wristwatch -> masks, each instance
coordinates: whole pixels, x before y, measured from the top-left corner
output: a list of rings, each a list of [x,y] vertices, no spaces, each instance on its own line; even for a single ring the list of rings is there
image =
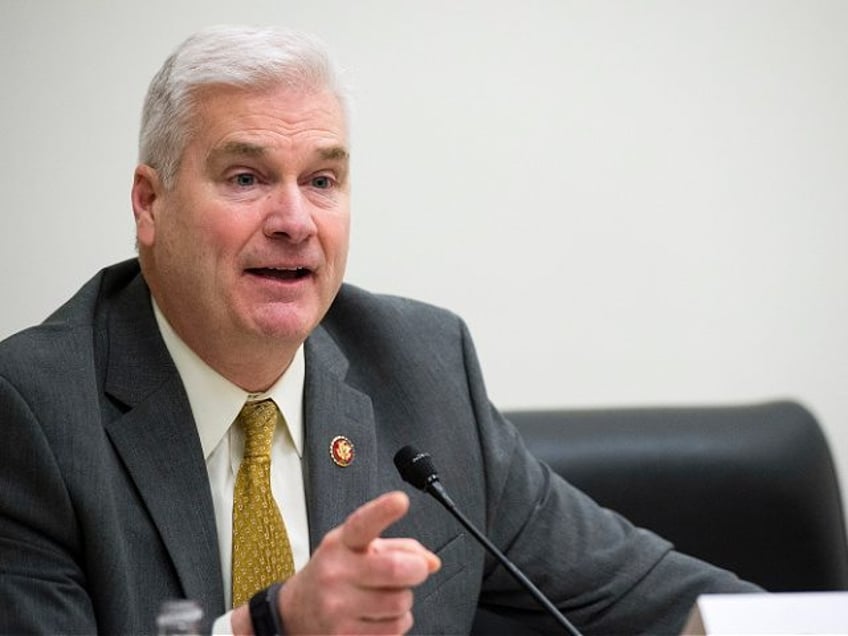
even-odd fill
[[[282,587],[283,583],[276,583],[260,591],[249,600],[249,608],[252,625],[255,636],[285,636],[278,608],[278,601],[279,591]]]

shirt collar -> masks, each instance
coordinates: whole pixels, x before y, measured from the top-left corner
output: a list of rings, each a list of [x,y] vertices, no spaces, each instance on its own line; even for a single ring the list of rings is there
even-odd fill
[[[302,343],[297,350],[290,365],[279,379],[265,392],[258,394],[245,391],[225,378],[207,364],[178,336],[162,313],[155,301],[151,298],[156,321],[165,344],[173,360],[183,383],[196,424],[205,459],[207,459],[224,437],[246,401],[270,398],[276,403],[282,413],[297,454],[302,458],[303,448],[303,391],[305,376],[305,363]]]

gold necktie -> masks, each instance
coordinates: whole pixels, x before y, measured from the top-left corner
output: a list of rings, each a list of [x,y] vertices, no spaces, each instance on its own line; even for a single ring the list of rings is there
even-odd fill
[[[277,581],[284,581],[295,572],[291,548],[282,517],[272,495],[270,483],[270,455],[271,443],[279,412],[272,399],[256,402],[247,402],[235,422],[245,431],[245,445],[244,456],[236,478],[234,493],[233,512],[232,579],[233,608],[246,602],[258,591]]]

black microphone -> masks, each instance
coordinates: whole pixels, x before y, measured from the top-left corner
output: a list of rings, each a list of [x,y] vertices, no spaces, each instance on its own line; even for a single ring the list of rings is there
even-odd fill
[[[580,632],[573,626],[550,600],[479,530],[461,513],[442,485],[429,453],[419,451],[411,446],[405,446],[394,455],[394,463],[402,478],[413,486],[430,494],[448,510],[503,566],[548,612],[571,636],[581,636]]]

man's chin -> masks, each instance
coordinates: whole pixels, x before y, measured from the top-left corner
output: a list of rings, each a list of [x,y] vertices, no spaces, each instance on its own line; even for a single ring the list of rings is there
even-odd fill
[[[266,312],[254,318],[253,325],[253,331],[256,335],[270,344],[293,345],[298,346],[303,343],[315,325],[316,321],[302,317],[288,310],[280,315],[276,312]]]

